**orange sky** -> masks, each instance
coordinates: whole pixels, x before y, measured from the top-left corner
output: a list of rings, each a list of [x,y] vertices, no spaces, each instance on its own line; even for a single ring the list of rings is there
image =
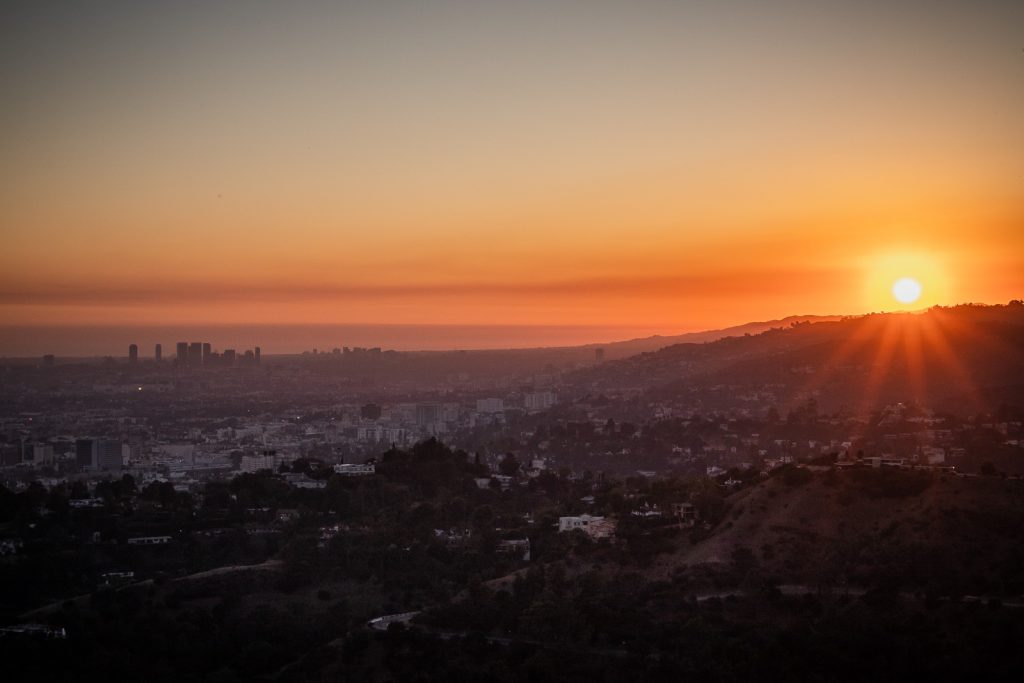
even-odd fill
[[[899,308],[887,289],[901,275],[920,278],[925,294],[913,307],[969,301],[1001,302],[1024,295],[1024,63],[1018,30],[1024,23],[1021,3],[793,3],[516,3],[514,8],[467,2],[408,3],[340,8],[331,3],[224,5],[42,9],[33,4],[11,11],[3,24],[0,83],[10,104],[0,114],[0,320],[3,324],[378,323],[615,325],[669,331],[698,329],[800,313],[850,313]]]

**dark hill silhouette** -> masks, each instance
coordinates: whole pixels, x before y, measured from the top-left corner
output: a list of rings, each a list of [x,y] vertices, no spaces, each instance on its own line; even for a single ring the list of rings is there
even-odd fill
[[[687,333],[676,335],[657,335],[603,344],[593,343],[571,348],[588,349],[604,348],[605,358],[610,360],[661,349],[667,347],[685,343],[699,344],[716,341],[723,338],[758,334],[777,328],[785,328],[795,324],[825,322],[842,320],[845,316],[809,315],[794,315],[776,320],[752,322],[725,328]]]
[[[726,408],[738,394],[763,393],[765,401],[792,406],[812,398],[827,409],[869,410],[888,403],[916,401],[936,408],[970,411],[1024,401],[1024,305],[1016,302],[1002,306],[965,305],[947,308],[937,307],[921,313],[872,314],[838,321],[795,323],[784,329],[774,329],[755,335],[730,337],[706,344],[680,344],[575,373],[571,378],[581,390],[608,391],[624,388],[647,388],[654,397],[668,398],[688,394],[699,395],[707,408]]]

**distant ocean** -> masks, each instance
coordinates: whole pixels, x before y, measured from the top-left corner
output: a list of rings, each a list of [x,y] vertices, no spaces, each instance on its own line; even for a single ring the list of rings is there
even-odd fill
[[[659,334],[678,334],[690,330],[617,326],[541,326],[324,324],[320,325],[286,325],[76,326],[0,326],[0,357],[32,357],[48,354],[79,357],[98,356],[127,356],[129,344],[138,344],[140,358],[153,357],[155,344],[161,343],[164,358],[174,357],[176,342],[210,342],[215,350],[231,348],[241,351],[259,346],[264,354],[292,354],[315,349],[330,352],[333,348],[361,346],[407,351],[416,350],[462,350],[567,346],[618,341]]]

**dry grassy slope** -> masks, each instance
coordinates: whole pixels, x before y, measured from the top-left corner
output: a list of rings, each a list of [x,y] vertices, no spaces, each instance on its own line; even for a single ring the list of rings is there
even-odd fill
[[[839,565],[848,578],[867,568],[886,562],[912,577],[939,563],[948,569],[988,576],[1014,574],[1024,551],[1024,481],[987,478],[930,477],[923,490],[881,497],[864,476],[879,476],[877,472],[816,473],[808,482],[793,486],[777,476],[730,497],[727,514],[709,538],[656,560],[651,573],[666,577],[681,566],[731,564],[734,548],[745,547],[753,551],[761,568],[785,582],[807,581],[826,561]]]

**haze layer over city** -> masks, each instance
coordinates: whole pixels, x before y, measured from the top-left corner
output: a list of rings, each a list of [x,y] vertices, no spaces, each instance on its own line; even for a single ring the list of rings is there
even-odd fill
[[[1024,351],[1024,5],[1018,2],[751,2],[263,2],[6,4],[0,12],[0,388],[0,662],[10,680],[289,681],[917,680],[1018,679],[1024,665]]]

